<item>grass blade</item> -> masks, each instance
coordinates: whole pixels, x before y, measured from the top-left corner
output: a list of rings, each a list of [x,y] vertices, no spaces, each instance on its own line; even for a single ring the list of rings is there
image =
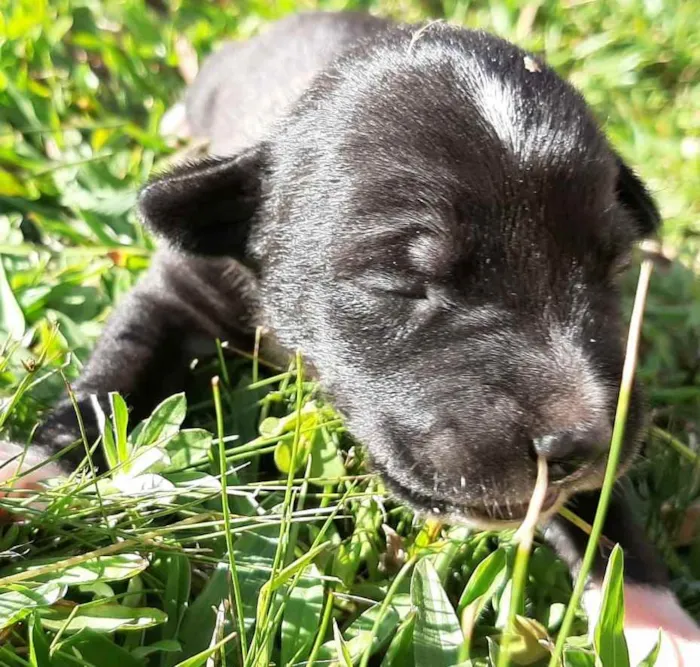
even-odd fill
[[[441,584],[436,571],[428,558],[423,558],[414,569],[411,585],[411,600],[417,611],[414,632],[414,653],[416,667],[454,667],[459,661],[459,652],[464,640],[456,614]]]
[[[558,667],[561,661],[565,642],[571,629],[575,614],[583,594],[587,579],[597,552],[598,546],[617,475],[617,468],[622,447],[628,410],[635,372],[643,315],[653,264],[652,259],[644,259],[640,271],[634,305],[630,324],[624,365],[609,455],[597,510],[583,560],[566,613],[559,632],[555,648],[550,661],[550,667]]]
[[[510,661],[510,641],[516,633],[516,618],[522,607],[527,579],[527,572],[529,559],[537,523],[546,494],[548,486],[548,466],[545,457],[539,457],[537,463],[537,479],[533,493],[526,516],[514,537],[517,545],[507,623],[499,653],[498,667],[507,667]]]
[[[619,545],[615,545],[608,562],[602,588],[602,601],[601,614],[594,632],[594,644],[597,655],[603,667],[629,667],[629,657],[623,629],[624,610],[623,554]]]
[[[229,502],[227,490],[227,477],[224,441],[223,417],[219,378],[214,376],[211,383],[213,392],[217,427],[219,469],[221,485],[221,497],[225,535],[230,572],[231,582],[233,588],[235,607],[234,613],[239,635],[239,641],[244,665],[247,657],[247,648],[243,605],[240,586],[236,564],[230,521]]]

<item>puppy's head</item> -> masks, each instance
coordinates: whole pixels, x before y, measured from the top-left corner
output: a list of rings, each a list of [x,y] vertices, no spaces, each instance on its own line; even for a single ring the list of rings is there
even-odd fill
[[[367,445],[375,464],[396,493],[422,510],[446,513],[482,524],[521,519],[533,489],[538,454],[549,460],[551,486],[546,503],[551,509],[575,491],[601,485],[623,359],[623,335],[616,279],[637,239],[656,230],[660,217],[643,185],[609,147],[579,95],[541,63],[510,44],[484,34],[435,25],[421,32],[398,28],[346,55],[320,76],[270,141],[239,156],[184,167],[146,187],[141,202],[145,220],[159,233],[192,252],[232,255],[258,271],[265,315],[280,341],[290,348],[301,347],[356,436]],[[631,460],[642,421],[640,397],[634,394],[627,429],[623,466]]]

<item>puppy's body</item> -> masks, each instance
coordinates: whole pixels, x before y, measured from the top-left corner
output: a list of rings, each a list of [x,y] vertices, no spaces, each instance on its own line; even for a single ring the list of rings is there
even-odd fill
[[[369,38],[388,26],[388,21],[360,13],[346,13],[340,21],[336,14],[318,12],[295,15],[273,25],[253,40],[228,43],[210,57],[186,94],[185,100],[187,124],[191,135],[209,140],[209,151],[214,155],[234,155],[266,138],[272,126],[288,112],[309,86],[314,76],[340,54],[361,40]]]
[[[289,19],[249,43],[228,45],[208,61],[185,99],[191,134],[210,139],[213,155],[230,156],[178,168],[144,188],[140,204],[146,223],[167,241],[143,281],[117,310],[75,389],[84,415],[91,417],[90,394],[103,400],[109,390],[126,393],[137,419],[181,383],[192,338],[219,336],[243,344],[259,323],[269,328],[286,349],[301,348],[355,436],[367,444],[374,463],[396,494],[421,510],[481,524],[520,520],[534,484],[536,456],[547,457],[550,467],[549,515],[572,496],[583,519],[593,520],[622,364],[621,326],[614,274],[635,240],[654,231],[659,216],[643,186],[610,148],[579,94],[540,61],[496,37],[442,25],[403,27],[362,15],[314,14]],[[606,526],[606,536],[624,545],[627,581],[647,586],[665,586],[665,571],[617,497]],[[72,408],[67,401],[58,406],[39,433],[30,464],[78,437]],[[547,535],[575,570],[579,564],[586,536],[554,517]],[[622,464],[631,462],[642,425],[641,400],[634,394]],[[606,560],[600,557],[593,578],[599,582]],[[676,624],[685,638],[693,624]]]

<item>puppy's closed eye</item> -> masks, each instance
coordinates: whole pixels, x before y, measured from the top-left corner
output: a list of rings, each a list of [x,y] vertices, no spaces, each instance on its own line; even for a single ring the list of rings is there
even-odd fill
[[[377,270],[366,272],[352,281],[362,289],[378,296],[416,300],[424,300],[428,298],[430,286],[432,282],[430,278],[419,274],[411,275],[406,275]]]

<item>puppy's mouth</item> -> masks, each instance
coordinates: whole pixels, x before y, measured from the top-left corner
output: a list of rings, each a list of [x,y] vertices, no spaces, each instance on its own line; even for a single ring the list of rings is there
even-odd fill
[[[395,496],[418,511],[436,517],[443,517],[452,523],[466,523],[480,529],[502,529],[516,526],[525,518],[531,500],[530,496],[520,499],[506,497],[492,500],[482,500],[460,504],[458,496],[448,499],[438,496],[428,496],[391,478],[385,471],[380,471]],[[547,490],[541,509],[541,518],[550,518],[567,500],[569,495],[562,487],[552,486]]]
[[[491,503],[479,503],[465,506],[461,511],[465,519],[478,525],[484,527],[496,524],[498,528],[504,528],[503,524],[518,523],[525,519],[530,503],[530,498],[524,501],[511,501],[507,498],[502,501]],[[542,515],[549,516],[564,503],[565,494],[559,488],[549,488],[545,495],[541,510]]]

